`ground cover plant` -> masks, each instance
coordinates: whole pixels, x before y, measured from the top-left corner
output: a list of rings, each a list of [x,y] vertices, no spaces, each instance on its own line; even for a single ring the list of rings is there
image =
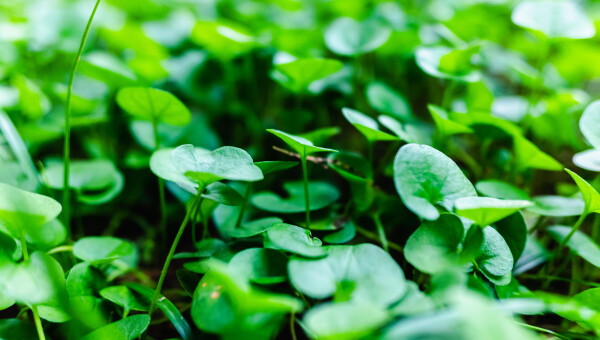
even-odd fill
[[[599,339],[600,331],[600,116],[597,24],[600,20],[600,3],[590,0],[219,0],[0,0],[0,285],[0,339],[449,339]]]

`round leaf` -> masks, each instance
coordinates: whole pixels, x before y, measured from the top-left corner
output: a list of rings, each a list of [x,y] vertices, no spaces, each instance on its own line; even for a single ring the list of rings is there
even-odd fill
[[[173,125],[180,126],[190,124],[191,116],[190,112],[184,104],[171,93],[157,89],[145,87],[127,87],[119,90],[116,97],[117,103],[128,113],[136,118],[158,122],[162,122]]]
[[[265,239],[264,243],[266,248],[279,249],[307,257],[324,257],[327,253],[327,248],[322,246],[322,242],[317,238],[313,238],[309,230],[289,224],[281,223],[275,224],[265,232]]]
[[[258,208],[265,211],[281,213],[299,213],[305,211],[304,190],[303,182],[288,182],[284,184],[284,188],[289,195],[285,199],[271,192],[263,192],[253,195],[251,199],[252,204]],[[310,210],[318,210],[326,207],[338,200],[340,193],[334,186],[326,182],[309,182],[309,188]]]
[[[391,34],[390,28],[376,21],[366,21],[360,22],[350,18],[338,18],[325,30],[325,42],[328,48],[337,54],[351,56],[366,53],[375,50],[386,42],[389,38]]]
[[[271,284],[283,282],[287,279],[286,265],[287,261],[286,257],[281,253],[270,249],[258,248],[250,248],[236,254],[229,262],[229,267],[235,272],[255,283],[264,284]]]
[[[560,38],[583,39],[590,38],[595,35],[595,28],[593,22],[587,17],[585,13],[576,2],[570,1],[560,1],[537,0],[521,2],[515,9],[512,14],[512,21],[517,25],[542,32],[549,38]]]
[[[390,318],[389,313],[380,307],[368,303],[346,302],[341,303],[325,303],[317,306],[308,311],[303,319],[305,325],[310,335],[317,339],[358,339],[367,336],[384,325]]]

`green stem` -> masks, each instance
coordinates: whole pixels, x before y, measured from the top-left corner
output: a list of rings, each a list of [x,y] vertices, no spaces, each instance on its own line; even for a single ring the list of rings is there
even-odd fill
[[[381,222],[379,213],[372,215],[373,221],[374,221],[377,228],[379,239],[383,248],[386,252],[389,252],[389,248],[388,241],[386,236],[384,227]]]
[[[45,340],[46,338],[43,329],[42,324],[36,304],[31,307],[33,313],[34,321],[38,335],[39,340]]]
[[[566,336],[564,336],[553,331],[543,328],[535,326],[520,322],[516,322],[516,324],[520,325],[520,326],[534,330],[539,332],[544,333],[550,334],[556,337],[561,339],[565,339],[569,340],[570,338]]]
[[[159,231],[163,241],[166,237],[166,231],[167,211],[166,207],[165,186],[164,180],[158,176],[159,199],[160,205],[160,218]],[[156,118],[152,120],[153,131],[155,146],[155,151],[160,149],[160,136],[158,130],[158,122]]]
[[[542,272],[543,275],[548,275],[548,279],[550,277],[549,275],[556,261],[560,254],[571,238],[574,234],[580,227],[588,213],[584,211],[580,216],[571,230],[564,239],[560,242],[558,247],[552,255],[550,260],[544,268]],[[543,286],[546,288],[549,284],[551,280],[547,279]]]
[[[77,54],[72,66],[68,83],[66,100],[65,111],[64,143],[63,156],[63,165],[64,169],[63,176],[63,219],[68,235],[70,235],[70,189],[69,185],[70,163],[70,139],[71,119],[70,115],[71,111],[71,101],[73,84],[76,73],[91,26],[92,22],[101,0],[96,0],[95,4],[84,31]]]
[[[310,228],[310,204],[309,191],[309,187],[307,167],[307,157],[305,152],[304,152],[301,157],[301,161],[303,176],[304,190],[305,202],[306,224],[306,228]]]
[[[49,255],[61,252],[71,252],[73,249],[73,245],[62,245],[64,246],[59,246],[52,249],[47,252]]]
[[[189,209],[186,214],[172,244],[172,245],[165,261],[158,283],[153,296],[148,314],[150,317],[156,308],[156,304],[161,293],[161,290],[171,261],[173,257],[176,250],[178,244],[181,238],[191,216],[192,209]],[[201,194],[203,191],[203,187],[202,190],[198,190],[199,195],[195,199],[194,206],[201,198]]]
[[[362,228],[363,227],[355,226],[357,232],[363,236],[374,241],[381,242],[381,240],[378,235]],[[388,242],[388,247],[397,251],[401,253],[403,252],[403,248],[399,244],[389,241]]]
[[[251,182],[247,182],[246,190],[244,196],[244,201],[240,210],[236,223],[235,228],[240,228],[243,218],[252,190],[253,187]]]
[[[290,328],[291,336],[292,340],[297,340],[296,332],[295,331],[295,314],[293,311],[290,316]]]

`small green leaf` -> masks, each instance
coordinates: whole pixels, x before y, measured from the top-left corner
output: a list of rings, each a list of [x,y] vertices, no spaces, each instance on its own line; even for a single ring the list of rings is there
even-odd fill
[[[239,206],[244,203],[244,199],[236,190],[225,184],[220,182],[216,182],[207,186],[206,193],[202,194],[202,197],[223,204],[233,206]]]
[[[542,151],[534,144],[525,138],[520,136],[515,136],[513,140],[515,152],[516,160],[518,167],[525,169],[526,168],[530,168],[553,171],[559,171],[563,168],[562,164],[557,161],[552,157]]]
[[[549,38],[558,38],[585,39],[593,37],[595,33],[594,23],[588,18],[583,10],[577,2],[568,1],[534,0],[522,2],[515,8],[512,14],[512,21],[516,24],[520,26],[542,32]]]
[[[276,64],[274,66],[275,71],[279,72],[281,76],[275,77],[275,80],[294,91],[298,92],[307,90],[309,85],[315,81],[326,77],[341,70],[343,65],[340,61],[332,59],[318,58],[306,58],[304,59],[298,59],[288,63]]]
[[[262,210],[279,213],[299,213],[305,211],[304,188],[302,182],[286,182],[283,186],[289,197],[283,198],[274,193],[268,192],[260,192],[252,196],[251,201],[253,205]],[[326,182],[316,182],[309,182],[310,210],[318,210],[326,207],[338,200],[340,194],[337,188]]]
[[[355,237],[356,233],[356,228],[354,222],[349,219],[346,222],[342,221],[341,230],[335,232],[325,236],[323,239],[325,242],[333,244],[340,244],[345,243],[351,241]],[[334,221],[334,225],[338,226],[337,225]]]
[[[84,261],[93,262],[103,262],[107,260],[119,259],[132,267],[136,266],[138,258],[137,250],[133,243],[118,238],[106,236],[92,236],[79,239],[73,246],[73,252],[74,256]]]
[[[595,127],[600,125],[600,100],[597,100],[588,105],[584,111],[579,122],[579,126],[582,133],[590,144],[596,149],[600,149],[600,134]]]
[[[229,236],[236,238],[243,238],[250,237],[258,235],[262,233],[273,226],[274,224],[283,222],[282,218],[274,217],[267,217],[241,224],[243,225],[239,228],[234,229],[229,232]]]
[[[115,322],[93,331],[80,339],[83,340],[102,340],[114,338],[121,340],[133,340],[142,335],[149,325],[150,323],[150,316],[144,314],[140,315],[135,315]]]
[[[450,120],[447,112],[440,107],[430,104],[429,103],[428,109],[433,119],[438,131],[442,137],[463,133],[471,133],[473,132],[471,128],[463,124]]]
[[[452,207],[456,198],[476,196],[475,188],[453,161],[441,152],[427,145],[408,144],[401,147],[396,155],[394,163],[394,180],[396,189],[405,205],[416,214],[428,220],[435,220],[440,216],[435,204],[439,203],[448,208]]]
[[[149,305],[127,287],[119,285],[117,286],[112,286],[102,289],[99,293],[102,297],[124,308],[125,312],[127,313],[132,310],[139,311],[148,311]]]
[[[531,206],[533,202],[522,200],[503,200],[487,197],[464,197],[456,200],[454,208],[456,213],[473,221],[478,225],[482,227],[489,225],[506,217],[524,208]]]
[[[321,339],[357,339],[365,337],[372,334],[390,320],[390,315],[386,310],[378,306],[364,302],[350,302],[334,303],[331,302],[318,305],[307,312],[303,319],[304,324],[312,338]]]
[[[351,109],[347,108],[343,108],[342,112],[345,118],[365,136],[367,140],[371,143],[377,141],[392,141],[399,140],[399,138],[379,130],[378,124],[375,120],[368,116],[358,111]]]
[[[374,20],[369,20],[360,22],[348,17],[344,17],[335,19],[325,31],[325,42],[328,48],[335,53],[348,56],[352,56],[369,52],[378,48],[384,44],[389,38],[391,34],[391,29],[379,22]]]
[[[255,164],[262,172],[264,176],[271,173],[288,169],[298,165],[300,163],[293,161],[263,161],[261,162],[255,162]]]
[[[585,202],[580,197],[566,197],[550,195],[545,195],[543,196],[537,196],[533,197],[534,205],[525,209],[528,211],[543,216],[554,216],[558,217],[567,216],[577,216],[582,214],[585,208]]]
[[[48,223],[56,218],[62,209],[61,205],[56,201],[49,197],[25,191],[12,186],[0,183],[0,220],[4,226],[14,238],[20,238],[21,231],[33,238],[36,239],[41,232],[39,228]]]
[[[376,110],[381,113],[390,115],[403,120],[412,120],[414,119],[411,108],[406,98],[393,90],[385,84],[378,82],[372,82],[367,87],[366,94],[370,105]]]
[[[505,240],[502,237],[494,228],[488,227],[483,228],[484,240],[480,254],[476,259],[477,264],[487,278],[495,284],[498,285],[505,285],[509,284],[511,280],[510,273],[513,267],[514,261],[511,251]]]
[[[593,265],[600,268],[600,247],[588,236],[580,231],[576,231],[569,240],[566,245],[568,247],[575,253]],[[572,227],[556,225],[547,228],[547,230],[552,237],[558,242],[562,242],[572,230]]]
[[[486,196],[500,199],[519,200],[532,200],[526,192],[511,184],[502,181],[496,180],[482,180],[476,183],[475,188],[481,193]]]
[[[329,251],[327,257],[319,259],[309,259],[301,257],[292,257],[288,264],[288,271],[292,285],[302,293],[317,299],[324,299],[341,293],[348,286],[353,287],[350,292],[344,292],[345,297],[353,301],[370,303],[382,306],[387,306],[401,298],[406,290],[406,282],[402,270],[390,255],[380,248],[370,243],[350,246],[341,245],[327,247]]]
[[[307,257],[316,258],[325,256],[327,253],[327,248],[322,246],[322,242],[317,238],[312,237],[309,230],[293,225],[282,223],[278,223],[266,230],[264,243],[265,248],[280,249],[289,252]]]
[[[280,252],[274,250],[262,248],[249,248],[238,253],[230,260],[229,265],[230,269],[237,273],[241,276],[254,283],[263,284],[274,284],[283,282],[287,280],[287,258]]]
[[[585,208],[582,215],[586,215],[595,212],[600,213],[600,194],[586,181],[578,175],[570,170],[566,169],[564,170],[572,177],[582,194],[585,204]]]
[[[162,122],[173,125],[180,126],[190,124],[191,116],[190,112],[187,108],[179,99],[172,94],[162,90],[146,87],[127,87],[119,90],[116,97],[117,103],[128,113],[137,118],[157,122]]]
[[[586,170],[600,172],[600,150],[596,149],[592,149],[584,151],[575,154],[572,159],[573,163],[579,167]],[[598,139],[600,142],[600,135]],[[591,138],[585,137],[589,140]]]
[[[444,46],[424,46],[417,48],[415,55],[417,64],[423,71],[431,76],[438,78],[451,79],[460,81],[471,82],[479,81],[480,77],[480,73],[476,71],[470,62],[472,55],[478,51],[474,48],[458,49],[454,49]]]
[[[434,273],[444,271],[451,267],[456,266],[460,263],[458,254],[461,241],[463,240],[464,230],[463,224],[457,216],[450,214],[441,214],[439,218],[435,221],[425,221],[408,239],[404,249],[404,254],[407,261],[421,272],[433,274]]]
[[[298,136],[293,135],[277,130],[271,129],[267,129],[267,131],[275,135],[282,140],[301,156],[306,156],[313,153],[320,152],[337,152],[336,150],[319,147],[314,146],[312,142],[305,138]]]
[[[525,249],[528,231],[524,216],[520,211],[496,222],[493,226],[504,239],[509,247],[513,256],[515,264]]]

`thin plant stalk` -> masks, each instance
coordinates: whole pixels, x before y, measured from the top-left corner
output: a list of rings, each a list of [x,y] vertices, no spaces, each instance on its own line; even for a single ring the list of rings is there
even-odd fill
[[[381,224],[380,213],[375,213],[377,214],[373,214],[372,218],[376,226],[378,234],[379,239],[384,250],[389,253],[389,246],[386,234],[385,235],[385,230],[382,223]]]
[[[181,224],[173,242],[162,269],[161,275],[157,284],[151,303],[148,313],[151,316],[154,311],[156,307],[156,304],[161,293],[161,290],[168,271],[169,266],[171,262],[175,252],[178,244],[189,221],[192,216],[192,212],[201,199],[201,195],[205,188],[199,188],[198,193],[192,204],[192,206],[186,213],[184,219]]]
[[[576,222],[567,236],[560,242],[558,247],[552,256],[546,267],[544,267],[543,274],[545,275],[550,274],[550,271],[555,263],[557,258],[574,234],[580,227],[586,217],[589,213],[585,212],[580,215],[580,216]],[[546,288],[550,281],[549,279],[545,281],[544,287]]]
[[[63,151],[63,166],[64,170],[63,175],[63,191],[62,195],[63,199],[63,219],[68,235],[70,235],[70,189],[69,185],[70,163],[70,142],[71,116],[71,101],[73,84],[76,73],[94,17],[99,6],[101,0],[96,0],[94,7],[89,18],[82,37],[76,57],[72,65],[68,83],[65,108],[64,146]]]
[[[166,237],[166,231],[167,211],[166,206],[165,187],[165,183],[162,178],[158,177],[159,200],[160,204],[160,214],[159,231],[163,241]],[[158,130],[158,123],[157,119],[153,119],[152,122],[154,138],[155,146],[155,151],[160,150],[160,138]]]
[[[34,320],[35,325],[39,340],[44,340],[46,339],[39,314],[38,309],[36,305],[32,305],[31,308]],[[23,258],[25,264],[28,264],[30,260],[30,257],[28,252],[26,239],[25,237],[25,233],[22,229],[20,233],[20,238],[22,249]]]
[[[253,187],[251,182],[247,182],[246,188],[244,196],[244,201],[241,207],[236,223],[235,227],[236,229],[240,227],[243,219],[244,214],[248,204],[249,198],[251,194]]]
[[[305,152],[301,157],[301,161],[303,176],[304,190],[305,202],[306,224],[306,228],[310,228],[310,208],[309,187],[307,167],[307,157]]]

